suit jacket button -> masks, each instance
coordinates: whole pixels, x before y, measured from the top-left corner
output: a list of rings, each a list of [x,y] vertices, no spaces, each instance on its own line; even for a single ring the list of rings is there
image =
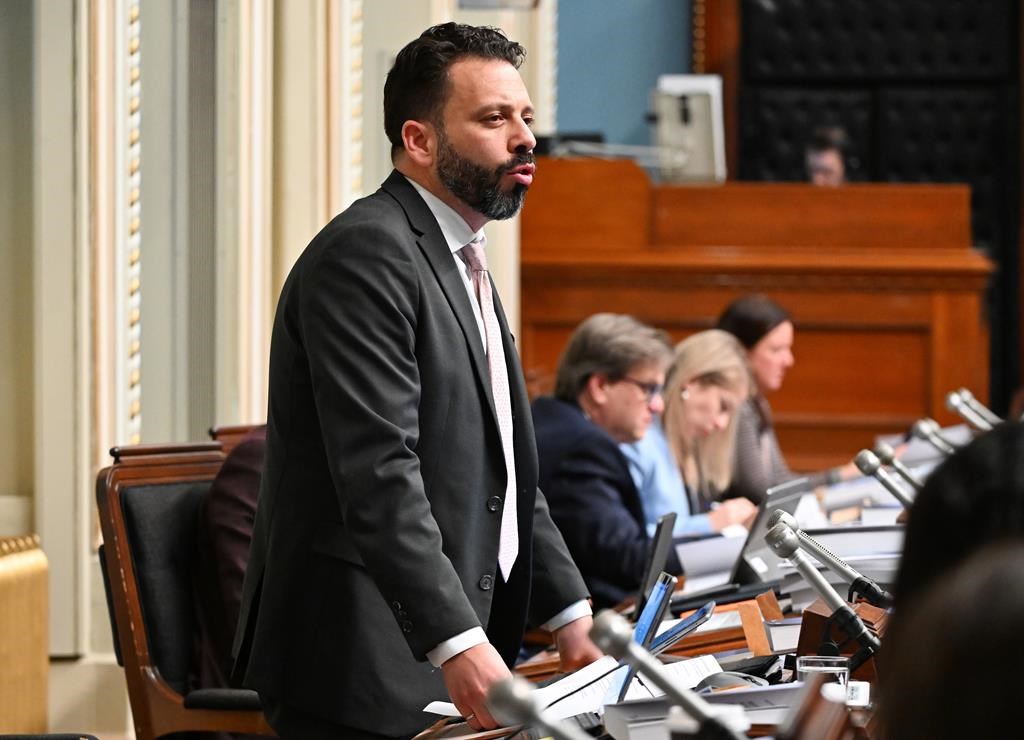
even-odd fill
[[[401,627],[403,633],[411,633],[413,629],[413,624],[410,620],[406,620],[402,622]]]
[[[497,496],[493,496],[488,499],[487,504],[488,510],[492,512],[496,512],[500,510],[502,506],[502,499]]]
[[[397,601],[393,601],[391,605],[392,609],[397,612],[401,611],[402,609],[402,605]]]
[[[493,584],[493,577],[490,575],[483,575],[480,580],[478,585],[480,589],[485,591],[490,590]]]

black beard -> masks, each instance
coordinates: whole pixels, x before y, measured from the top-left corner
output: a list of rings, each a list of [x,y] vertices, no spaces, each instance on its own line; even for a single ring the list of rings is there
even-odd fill
[[[528,152],[514,156],[511,160],[490,171],[458,153],[442,132],[439,137],[438,160],[438,176],[442,184],[454,195],[474,210],[492,220],[505,220],[514,216],[522,208],[528,186],[518,182],[508,193],[501,190],[501,178],[513,168],[534,162],[534,155]]]

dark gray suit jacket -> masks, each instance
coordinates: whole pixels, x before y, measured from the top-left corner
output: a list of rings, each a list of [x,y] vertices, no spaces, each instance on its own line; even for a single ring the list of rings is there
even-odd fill
[[[530,411],[516,351],[495,295],[511,387],[521,549],[509,585],[513,607],[491,615],[501,514],[506,476],[484,352],[469,296],[436,220],[414,188],[396,171],[371,197],[363,198],[326,226],[299,257],[283,288],[273,328],[270,364],[267,454],[236,642],[237,670],[245,670],[245,685],[330,721],[392,735],[411,734],[436,719],[420,711],[429,700],[447,697],[440,671],[424,661],[426,653],[445,640],[474,626],[484,626],[497,644],[518,644],[527,620],[539,624],[586,595],[586,589],[537,488],[537,458]]]

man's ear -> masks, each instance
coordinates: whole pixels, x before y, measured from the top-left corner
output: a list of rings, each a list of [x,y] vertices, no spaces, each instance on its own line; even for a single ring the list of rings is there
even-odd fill
[[[608,395],[608,388],[610,381],[606,373],[594,373],[588,378],[585,386],[585,390],[595,404],[602,405],[606,403]]]
[[[437,148],[437,138],[436,131],[431,124],[408,119],[402,126],[401,134],[407,156],[419,167],[428,168],[435,163]]]

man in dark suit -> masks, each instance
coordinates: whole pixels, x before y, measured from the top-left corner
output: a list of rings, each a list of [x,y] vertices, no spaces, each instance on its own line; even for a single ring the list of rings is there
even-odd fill
[[[527,621],[554,629],[563,664],[574,668],[600,655],[587,636],[591,621],[586,589],[536,487],[536,450],[521,367],[496,294],[487,285],[478,250],[484,224],[516,214],[533,176],[532,104],[517,70],[525,51],[497,30],[449,23],[430,29],[400,52],[384,86],[385,125],[396,169],[378,192],[355,203],[317,235],[296,262],[283,288],[273,328],[270,368],[267,454],[236,642],[236,670],[245,670],[245,685],[259,690],[270,724],[285,738],[409,737],[434,719],[420,710],[431,700],[450,698],[475,729],[497,726],[484,701],[489,686],[508,677]]]
[[[650,543],[641,502],[626,459],[617,445],[641,440],[654,415],[665,409],[661,393],[672,351],[664,334],[625,315],[597,314],[584,321],[572,334],[559,364],[554,397],[541,397],[534,402],[533,411],[540,463],[540,486],[549,501],[551,513],[584,577],[596,607],[611,607],[637,592],[646,565]],[[674,550],[669,556],[667,568],[676,575],[683,571]]]

